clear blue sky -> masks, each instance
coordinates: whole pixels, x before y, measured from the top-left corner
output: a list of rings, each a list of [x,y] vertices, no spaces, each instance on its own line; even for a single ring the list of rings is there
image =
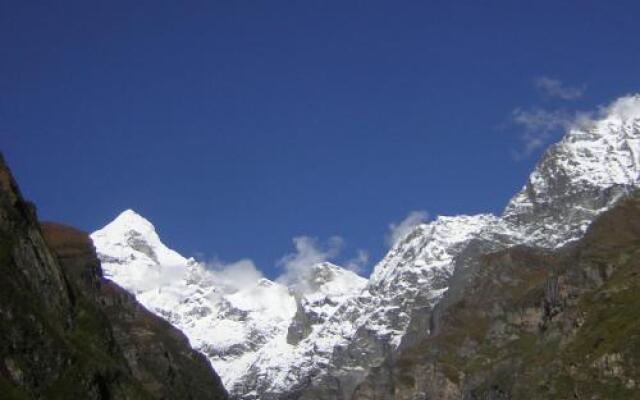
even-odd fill
[[[89,231],[101,227],[126,207],[135,209],[155,223],[164,241],[185,255],[217,256],[228,261],[249,257],[270,276],[278,275],[274,262],[292,249],[291,238],[301,234],[325,239],[338,234],[346,240],[343,261],[362,248],[372,253],[369,266],[385,252],[384,238],[390,222],[401,220],[411,210],[427,210],[431,215],[501,211],[508,198],[522,186],[541,149],[514,158],[514,152],[522,152],[523,126],[513,122],[514,110],[556,113],[591,109],[640,88],[640,3],[633,1],[538,1],[534,2],[440,1],[204,1],[0,1],[0,146],[27,196],[37,203],[41,218],[68,222]],[[558,137],[556,131],[544,136],[545,142]]]

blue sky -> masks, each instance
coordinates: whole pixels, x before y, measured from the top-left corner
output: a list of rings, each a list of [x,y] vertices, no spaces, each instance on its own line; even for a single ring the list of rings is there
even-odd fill
[[[331,248],[333,235],[342,237],[341,253],[325,248],[339,262],[346,263],[363,250],[370,255],[363,274],[384,254],[390,226],[418,209],[434,215],[501,211],[508,198],[521,187],[540,154],[542,144],[558,139],[564,120],[578,110],[592,110],[640,87],[640,43],[638,33],[639,2],[565,1],[512,2],[462,1],[395,2],[389,1],[258,2],[252,1],[81,1],[47,2],[1,1],[0,6],[0,146],[27,197],[36,202],[42,219],[64,221],[90,231],[102,226],[122,210],[131,207],[154,222],[165,242],[183,254],[231,261],[249,257],[272,278],[280,273],[276,261],[294,250],[292,238],[305,235]]]

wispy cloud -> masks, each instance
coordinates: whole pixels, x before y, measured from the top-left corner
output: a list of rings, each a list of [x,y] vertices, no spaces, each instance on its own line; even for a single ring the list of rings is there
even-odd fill
[[[545,94],[549,96],[565,100],[573,100],[582,97],[586,89],[584,85],[580,87],[570,86],[566,85],[560,80],[544,76],[542,76],[535,79],[534,82],[535,86]]]
[[[571,115],[564,111],[555,110],[551,111],[537,108],[529,109],[517,108],[512,113],[511,122],[520,129],[520,139],[522,143],[522,148],[514,153],[515,159],[522,159],[529,156],[538,149],[548,144],[550,140],[567,128],[571,125],[574,119]]]
[[[345,268],[359,274],[359,273],[363,272],[369,260],[369,255],[367,251],[360,249],[357,252],[356,256],[352,258],[345,263]]]
[[[425,210],[417,210],[415,211],[411,211],[400,223],[391,223],[389,226],[389,231],[386,238],[386,242],[389,247],[391,247],[408,234],[418,225],[424,222],[428,219],[429,215]]]
[[[528,108],[517,108],[511,112],[508,125],[515,126],[519,133],[522,144],[520,149],[512,151],[513,156],[517,161],[528,157],[537,150],[548,145],[553,140],[580,120],[585,119],[586,113],[570,112],[563,110],[550,110],[538,107],[530,107]],[[582,97],[586,89],[585,84],[579,87],[567,85],[560,80],[546,76],[541,76],[534,79],[534,86],[546,96],[566,100],[573,100]]]
[[[143,291],[151,290],[156,288],[168,286],[177,281],[185,279],[187,271],[184,265],[162,265],[155,271],[145,274],[144,279],[140,281],[140,285],[135,289]]]
[[[330,238],[324,243],[313,237],[305,236],[293,237],[295,252],[287,254],[278,261],[278,265],[284,269],[283,273],[277,280],[289,285],[294,285],[305,282],[310,275],[311,269],[315,264],[332,260],[336,258],[340,253],[344,245],[344,240],[338,236],[334,236]]]
[[[207,268],[213,276],[216,282],[225,287],[232,288],[238,290],[246,288],[257,283],[260,279],[264,277],[262,272],[258,269],[253,261],[249,259],[243,259],[230,263],[226,263],[218,259],[214,260],[205,264]]]
[[[528,157],[535,151],[546,146],[551,142],[559,138],[563,133],[572,128],[579,127],[583,127],[590,123],[594,113],[583,112],[579,111],[569,112],[562,110],[547,110],[539,108],[517,108],[512,112],[511,119],[511,124],[519,128],[522,145],[521,149],[513,151],[513,155],[516,160],[520,160]]]

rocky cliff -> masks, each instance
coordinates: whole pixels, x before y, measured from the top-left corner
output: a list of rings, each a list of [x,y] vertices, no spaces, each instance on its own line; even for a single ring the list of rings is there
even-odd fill
[[[129,293],[104,278],[91,240],[87,234],[70,227],[58,224],[39,225],[34,207],[23,199],[16,184],[2,158],[0,159],[0,398],[11,399],[225,399],[227,395],[218,377],[211,368],[205,357],[191,349],[185,336],[168,323],[144,309]]]
[[[484,255],[477,266],[468,272],[469,284],[464,286],[464,294],[449,302],[446,295],[431,320],[432,332],[424,338],[402,348],[375,369],[358,388],[353,398],[358,400],[411,399],[445,400],[452,399],[637,399],[640,392],[640,218],[640,195],[636,194],[600,217],[581,240],[557,251],[546,251],[523,246]]]

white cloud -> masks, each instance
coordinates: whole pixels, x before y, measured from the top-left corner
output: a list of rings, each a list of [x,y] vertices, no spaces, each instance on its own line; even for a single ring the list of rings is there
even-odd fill
[[[570,112],[559,110],[550,111],[539,108],[531,108],[529,109],[517,108],[511,113],[511,123],[520,128],[520,139],[522,142],[522,149],[513,151],[513,155],[516,160],[521,160],[528,157],[535,151],[546,146],[551,142],[559,138],[564,133],[570,129],[575,128],[583,128],[592,123],[594,116],[609,114],[612,106],[602,107],[598,113],[578,111]]]
[[[254,285],[257,281],[263,278],[262,272],[258,269],[253,261],[249,259],[242,259],[238,261],[230,263],[225,263],[215,258],[212,262],[206,264],[207,268],[213,274],[215,281],[224,286],[238,290]]]
[[[519,160],[529,156],[538,149],[544,147],[566,130],[583,120],[588,119],[590,115],[578,112],[572,113],[561,110],[548,110],[535,108],[515,108],[509,121],[520,129],[520,138],[522,142],[522,148],[513,152],[513,157]],[[544,76],[534,79],[534,85],[548,96],[568,100],[576,99],[582,96],[586,90],[585,86],[579,87],[567,86],[560,80]]]
[[[340,254],[344,244],[344,240],[338,236],[331,237],[326,243],[322,243],[316,238],[305,236],[293,237],[295,252],[287,254],[278,261],[278,265],[284,269],[283,274],[277,279],[286,284],[293,285],[306,281],[311,271],[311,267],[316,264],[334,259]]]
[[[520,136],[522,143],[522,149],[513,153],[516,159],[522,159],[528,157],[536,150],[548,144],[551,139],[571,126],[575,120],[576,116],[563,111],[550,111],[538,108],[528,109],[517,108],[512,112],[511,121],[521,129]]]
[[[394,245],[408,234],[418,225],[426,221],[429,215],[426,211],[420,210],[410,212],[400,223],[391,223],[389,226],[389,231],[386,238],[386,242],[389,247]]]
[[[169,286],[178,281],[180,281],[186,277],[186,270],[184,265],[173,265],[162,265],[154,270],[147,270],[143,269],[137,270],[134,268],[127,272],[127,278],[132,279],[135,283],[137,290],[143,291],[147,291]]]
[[[523,147],[514,153],[515,159],[521,159],[530,155],[536,150],[547,145],[554,139],[559,138],[561,134],[571,129],[586,129],[597,120],[610,116],[616,116],[623,119],[640,118],[640,95],[627,95],[619,98],[605,106],[600,106],[596,111],[590,112],[579,111],[569,112],[557,110],[551,111],[538,108],[524,109],[519,107],[513,111],[511,117],[511,122],[520,128],[520,137]]]
[[[565,100],[573,100],[582,97],[586,89],[586,86],[576,87],[566,86],[562,81],[553,78],[542,76],[535,79],[534,83],[536,87],[547,95]]]
[[[640,93],[635,95],[629,95],[618,98],[615,101],[608,105],[599,109],[598,114],[600,118],[609,115],[615,115],[622,119],[629,119],[640,118]]]
[[[564,111],[549,111],[537,108],[531,109],[516,108],[512,113],[513,121],[528,131],[548,131],[560,128],[564,128],[571,124],[573,117]]]
[[[347,269],[358,274],[362,272],[365,268],[369,260],[369,255],[367,251],[360,249],[357,252],[356,256],[346,262],[345,267]]]

